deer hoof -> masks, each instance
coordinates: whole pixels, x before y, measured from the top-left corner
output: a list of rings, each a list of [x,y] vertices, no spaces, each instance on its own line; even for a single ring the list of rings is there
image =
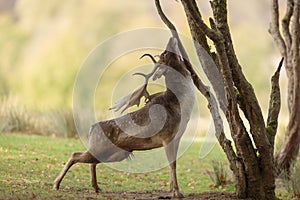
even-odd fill
[[[179,192],[174,192],[173,195],[174,198],[181,198],[179,199],[184,198],[183,194]]]
[[[174,192],[173,195],[173,197],[178,198],[184,198],[184,195],[182,193],[178,192]]]
[[[54,184],[53,186],[53,190],[59,190],[59,185],[58,184]]]
[[[95,188],[95,193],[99,193],[101,190],[99,188]]]
[[[97,186],[99,185],[93,185],[93,186],[95,193],[99,193],[101,191],[99,187]]]

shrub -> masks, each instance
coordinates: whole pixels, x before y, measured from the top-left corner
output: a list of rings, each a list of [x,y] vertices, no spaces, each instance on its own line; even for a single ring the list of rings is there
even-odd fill
[[[224,163],[220,161],[212,161],[212,167],[213,171],[207,171],[207,173],[212,181],[214,182],[213,186],[217,187],[225,185],[229,183],[230,182],[228,176],[228,172],[226,168],[226,164],[225,166]]]
[[[73,115],[71,109],[62,110],[58,111],[51,111],[45,112],[30,110],[21,104],[17,99],[10,96],[0,98],[0,132],[4,132],[9,133],[14,132],[31,134],[46,135],[53,135],[63,137],[76,137],[77,133],[75,125],[73,119]]]
[[[5,132],[28,132],[34,128],[33,118],[32,117],[23,106],[18,105],[18,101],[14,98],[10,97],[3,97],[2,99],[1,97],[0,110],[0,131]]]
[[[300,174],[300,163],[299,161],[295,163],[294,163],[292,168],[291,169],[290,175],[282,175],[283,179],[284,178],[287,191],[294,197],[300,197],[300,178],[299,180]]]

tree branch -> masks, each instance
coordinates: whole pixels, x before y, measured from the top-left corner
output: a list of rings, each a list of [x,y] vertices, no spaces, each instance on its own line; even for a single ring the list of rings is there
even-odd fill
[[[235,54],[229,29],[227,18],[227,10],[226,1],[222,0],[212,0],[211,3],[217,28],[222,34],[226,42],[224,42],[226,56],[228,60],[228,66],[226,67],[231,69],[232,76],[232,80],[234,84],[238,91],[240,99],[244,102],[245,108],[241,107],[246,117],[249,122],[251,129],[250,128],[256,146],[261,154],[267,153],[270,145],[269,141],[265,133],[265,126],[263,117],[262,112],[252,86],[245,77],[243,73],[240,65]],[[216,43],[217,49],[221,46]],[[226,60],[219,61],[223,63],[227,61]],[[226,80],[230,80],[227,76]],[[221,53],[224,51],[223,49]]]
[[[212,116],[214,123],[216,133],[215,133],[217,138],[227,157],[230,163],[230,166],[235,173],[237,170],[237,165],[239,165],[239,162],[237,157],[232,147],[231,142],[231,141],[226,138],[223,125],[223,121],[220,115],[218,107],[218,104],[214,96],[209,89],[209,87],[205,86],[194,70],[190,62],[189,61],[188,56],[180,39],[175,27],[165,15],[162,10],[160,4],[159,0],[155,0],[156,5],[158,12],[164,23],[168,26],[172,33],[173,37],[174,37],[179,41],[177,42],[183,46],[180,50],[187,68],[191,73],[191,74],[194,84],[204,97],[207,99],[208,103],[208,107]]]
[[[187,59],[185,60],[189,61],[189,58],[187,53],[180,39],[177,31],[175,26],[172,23],[166,16],[162,10],[159,0],[155,0],[155,2],[158,13],[162,20],[170,30],[174,38],[175,37],[177,39],[180,52],[181,52],[183,59]]]
[[[185,0],[181,0],[186,11],[187,9],[191,11],[190,14],[192,14],[187,16],[189,19],[189,17],[193,20],[193,24],[190,26],[194,25],[206,35],[207,35],[207,37],[213,41],[219,40],[221,43],[223,40],[222,36],[219,32],[209,28],[204,22],[198,9],[197,8],[195,1]],[[199,41],[198,42],[201,44]]]
[[[282,56],[282,57],[286,57],[287,52],[286,45],[284,41],[280,32],[279,23],[279,15],[278,0],[272,0],[272,16],[270,25],[269,29],[269,33],[271,34],[274,39],[274,40],[277,45]]]
[[[266,129],[267,135],[272,146],[273,148],[274,146],[274,142],[277,131],[278,123],[278,118],[280,110],[281,105],[280,90],[279,82],[280,72],[283,64],[284,58],[282,58],[276,71],[274,75],[272,76],[271,81],[272,88],[271,91],[269,106],[268,116],[267,121],[267,125]]]
[[[182,0],[182,4],[185,10],[190,10],[190,12],[186,12],[186,16],[187,16],[191,31],[195,34],[192,34],[194,41],[194,45],[196,49],[198,57],[202,67],[214,90],[216,94],[221,110],[225,113],[227,108],[227,102],[225,94],[223,79],[222,79],[219,67],[216,63],[219,64],[218,59],[215,53],[210,52],[206,39],[205,42],[202,38],[207,36],[212,39],[222,42],[224,40],[218,32],[214,30],[209,28],[203,21],[200,14],[199,10],[195,1],[186,0]]]
[[[292,32],[291,30],[292,36],[292,43],[291,50],[292,62],[293,70],[292,68],[293,76],[292,78],[294,82],[292,88],[293,90],[292,101],[291,105],[294,107],[291,109],[296,111],[292,111],[291,117],[289,118],[294,119],[297,114],[298,108],[300,111],[300,105],[298,104],[300,96],[299,94],[300,86],[299,81],[300,83],[300,64],[299,53],[300,33],[300,4],[299,0],[295,0],[294,5],[293,16],[292,26],[291,24]]]
[[[286,11],[285,15],[282,20],[282,31],[285,41],[287,50],[290,49],[292,41],[292,37],[290,31],[290,24],[291,18],[293,14],[293,10],[294,4],[293,0],[287,0],[287,4]]]

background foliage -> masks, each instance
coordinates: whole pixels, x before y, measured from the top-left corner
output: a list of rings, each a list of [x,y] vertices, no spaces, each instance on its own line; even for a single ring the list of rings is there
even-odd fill
[[[20,109],[27,109],[32,113],[37,111],[42,113],[71,111],[73,85],[81,65],[91,50],[108,38],[118,33],[138,28],[153,27],[164,27],[156,13],[154,2],[145,0],[135,1],[112,0],[99,2],[91,0],[82,1],[70,0],[61,1],[55,0],[40,1],[36,0],[0,0],[0,95],[5,99],[10,98],[17,99]],[[270,14],[268,3],[255,0],[245,4],[238,2],[229,2],[229,18],[235,45],[240,60],[245,72],[256,91],[266,114],[267,110],[270,77],[280,59],[271,38],[267,32]],[[107,109],[112,104],[111,95],[113,88],[112,82],[118,80],[130,66],[135,65],[139,55],[134,53],[138,57],[124,55],[114,63],[119,64],[99,85],[96,93],[97,111],[101,119],[106,118],[112,115]],[[166,12],[175,23],[179,30],[184,34],[189,35],[188,27],[181,5],[175,1],[168,3],[162,2]],[[202,102],[200,96],[200,109],[202,120],[209,121],[209,116],[204,99]],[[200,0],[202,13],[207,17],[211,14],[208,2]],[[283,128],[286,124],[285,113],[280,120]],[[208,129],[207,123],[203,123],[203,131]],[[125,93],[131,92],[124,86]],[[282,79],[283,89],[286,81]],[[1,101],[2,106],[8,102]],[[194,51],[192,46],[188,51]]]

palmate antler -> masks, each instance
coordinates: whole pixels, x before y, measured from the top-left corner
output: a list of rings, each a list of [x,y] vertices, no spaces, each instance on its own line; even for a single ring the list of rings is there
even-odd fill
[[[122,113],[129,108],[135,105],[139,106],[140,105],[140,101],[142,97],[145,97],[145,101],[149,100],[149,92],[147,91],[147,87],[149,80],[153,75],[160,65],[158,63],[151,54],[145,54],[141,56],[140,59],[144,58],[146,56],[150,57],[153,62],[155,65],[155,66],[152,71],[148,74],[140,73],[135,73],[132,75],[140,75],[144,77],[145,77],[145,81],[144,85],[133,92],[125,96],[124,96],[118,100],[117,100],[113,106],[108,109],[110,110],[119,111],[121,108],[125,106],[125,108],[120,112]]]

